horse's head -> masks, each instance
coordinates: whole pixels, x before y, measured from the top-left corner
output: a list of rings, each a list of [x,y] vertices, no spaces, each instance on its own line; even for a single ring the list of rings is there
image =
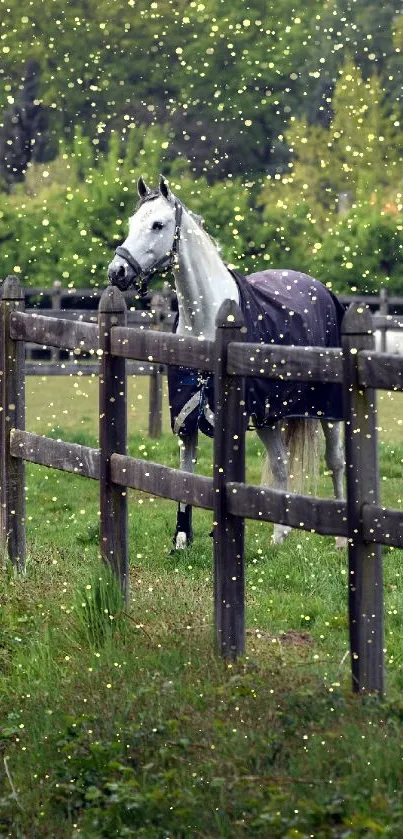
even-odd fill
[[[108,268],[108,279],[110,284],[115,285],[123,291],[131,285],[137,286],[141,291],[145,291],[149,278],[157,271],[161,271],[171,267],[176,258],[179,242],[182,211],[182,205],[172,194],[165,179],[161,176],[158,189],[150,190],[141,177],[138,182],[138,190],[140,199],[135,212],[129,221],[129,233],[123,244],[116,249],[115,255]]]

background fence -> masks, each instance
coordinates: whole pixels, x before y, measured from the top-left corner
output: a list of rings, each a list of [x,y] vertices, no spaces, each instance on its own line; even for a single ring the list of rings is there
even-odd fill
[[[118,574],[125,597],[128,586],[127,487],[214,511],[214,600],[216,645],[223,656],[234,658],[244,652],[244,518],[276,522],[318,533],[348,537],[350,642],[353,690],[383,693],[383,604],[381,544],[403,547],[403,513],[380,506],[376,422],[376,388],[403,390],[403,358],[374,351],[371,312],[359,303],[351,306],[343,321],[342,349],[306,348],[244,343],[242,313],[232,301],[225,301],[218,315],[215,342],[128,326],[125,300],[117,288],[107,287],[100,300],[98,324],[24,312],[24,296],[16,277],[8,277],[3,285],[1,302],[0,509],[0,535],[3,548],[19,571],[25,566],[24,462],[29,461],[78,474],[100,481],[100,547],[103,558]],[[347,474],[347,502],[301,495],[245,484],[245,377],[250,375],[273,379],[343,383]],[[214,373],[216,413],[213,478],[202,477],[127,456],[126,359],[190,367]],[[99,351],[99,449],[49,439],[24,430],[25,342],[77,351]]]
[[[93,312],[97,310],[104,289],[99,287],[85,288],[63,287],[60,281],[55,280],[52,286],[25,288],[25,297],[27,308],[52,309],[52,313],[56,312],[61,309],[65,311]],[[341,302],[347,306],[354,302],[367,304],[372,311],[379,311],[383,315],[403,315],[403,297],[390,296],[387,287],[381,287],[378,295],[338,295]],[[154,293],[150,292],[141,298],[141,306],[134,290],[128,290],[124,295],[127,306],[145,310],[149,309]],[[163,289],[157,291],[168,311],[172,306],[173,291],[166,284]]]

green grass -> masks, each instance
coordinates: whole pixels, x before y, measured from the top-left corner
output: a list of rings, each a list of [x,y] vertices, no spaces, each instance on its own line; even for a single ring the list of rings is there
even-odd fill
[[[307,837],[400,837],[403,817],[402,777],[403,591],[400,550],[385,550],[385,640],[387,671],[387,699],[381,703],[373,699],[360,700],[350,694],[347,622],[346,553],[335,551],[333,539],[295,531],[283,546],[274,549],[270,543],[271,525],[248,521],[246,530],[247,654],[237,665],[225,665],[213,653],[211,513],[195,510],[195,541],[192,549],[170,556],[175,504],[130,492],[131,593],[127,609],[122,611],[112,582],[98,563],[98,483],[28,464],[27,469],[28,562],[26,577],[17,579],[5,568],[0,582],[1,748],[0,837],[138,837],[142,839],[245,837],[300,839]],[[97,442],[97,382],[86,379],[29,379],[27,429],[93,445]],[[403,463],[402,401],[399,396],[385,394],[380,404],[380,450],[383,503],[401,506]],[[172,465],[177,464],[177,446],[164,415],[164,434],[160,441],[148,441],[146,381],[130,382],[130,453]],[[248,440],[248,479],[258,483],[262,448],[252,434]],[[212,452],[210,440],[202,440],[198,470],[211,474]],[[323,477],[319,491],[330,496],[330,480]]]

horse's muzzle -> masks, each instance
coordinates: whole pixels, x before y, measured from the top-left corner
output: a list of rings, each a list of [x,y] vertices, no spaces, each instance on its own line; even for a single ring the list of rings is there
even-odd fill
[[[130,285],[135,283],[137,275],[134,269],[127,262],[115,258],[108,267],[108,272],[107,272],[109,284],[116,286],[122,291],[128,289]]]

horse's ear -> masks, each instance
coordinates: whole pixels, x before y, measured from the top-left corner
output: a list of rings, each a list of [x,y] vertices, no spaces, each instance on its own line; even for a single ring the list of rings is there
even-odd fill
[[[150,189],[149,188],[146,184],[142,176],[140,176],[137,183],[138,193],[140,198],[144,198],[150,193]]]
[[[160,177],[159,188],[162,195],[168,200],[170,199],[171,195],[171,193],[167,182],[163,175],[160,175]]]

